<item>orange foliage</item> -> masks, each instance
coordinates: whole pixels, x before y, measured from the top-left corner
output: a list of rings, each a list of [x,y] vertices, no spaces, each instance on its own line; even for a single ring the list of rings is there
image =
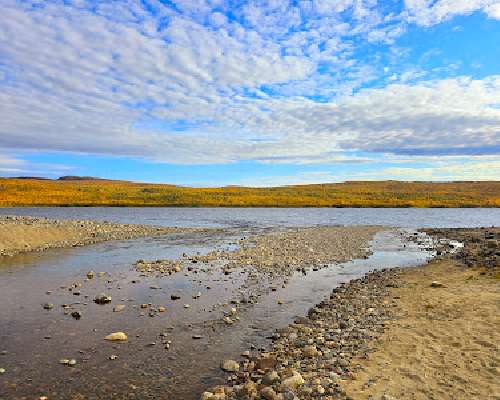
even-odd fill
[[[205,207],[500,207],[500,182],[457,182],[441,183],[385,181],[374,182],[362,181],[333,184],[304,185],[264,188],[227,187],[215,188],[190,188],[171,185],[136,183],[125,181],[97,180],[75,180],[59,181],[49,180],[0,178],[0,206],[142,206]]]

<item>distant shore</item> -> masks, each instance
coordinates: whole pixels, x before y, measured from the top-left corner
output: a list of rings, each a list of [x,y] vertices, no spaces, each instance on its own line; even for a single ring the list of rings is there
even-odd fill
[[[451,208],[500,207],[500,181],[468,182],[412,182],[390,181],[357,181],[338,183],[255,188],[234,186],[203,188],[186,187],[166,184],[154,184],[87,178],[78,179],[74,178],[68,180],[28,179],[0,178],[0,207],[178,207],[262,207],[297,208],[312,207],[335,208]]]
[[[82,220],[78,221],[55,220],[51,219],[20,216],[2,216],[0,220],[0,255],[9,256],[34,251],[41,251],[51,248],[74,247],[111,240],[119,240],[130,239],[147,236],[154,236],[187,231],[193,231],[193,229],[170,228],[158,227],[144,225],[116,224],[104,222]]]

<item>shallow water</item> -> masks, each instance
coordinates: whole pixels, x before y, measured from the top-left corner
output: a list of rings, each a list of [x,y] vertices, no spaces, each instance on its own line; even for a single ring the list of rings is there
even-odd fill
[[[81,208],[0,208],[0,214],[30,215],[66,219],[87,219],[106,220],[115,222],[187,227],[229,227],[240,228],[251,227],[304,226],[341,224],[346,225],[380,225],[413,228],[436,227],[471,227],[500,225],[500,208],[421,209],[411,208],[251,208],[107,208],[100,207]]]
[[[372,244],[373,253],[367,260],[356,260],[303,274],[295,272],[284,289],[276,282],[263,281],[250,288],[262,294],[257,305],[243,307],[239,312],[240,321],[230,326],[216,323],[231,306],[218,305],[240,297],[250,289],[244,287],[247,271],[236,271],[229,277],[197,264],[191,274],[179,273],[169,277],[142,277],[131,266],[138,259],[175,258],[184,253],[206,252],[216,246],[233,247],[235,239],[249,232],[233,229],[217,236],[205,234],[176,235],[117,242],[110,242],[74,249],[57,249],[38,254],[21,255],[0,261],[0,351],[6,351],[7,355],[0,355],[0,366],[8,371],[0,377],[0,398],[11,399],[46,395],[51,399],[65,399],[82,394],[87,399],[128,398],[196,399],[204,388],[224,381],[218,365],[223,358],[235,358],[252,344],[259,348],[267,344],[267,337],[274,329],[286,326],[296,315],[305,315],[309,308],[328,296],[333,287],[377,268],[415,265],[425,262],[431,253],[405,241],[398,231],[378,233]],[[129,336],[128,343],[116,344],[103,341],[104,336],[113,331],[125,331]],[[167,312],[150,317],[139,305],[146,303],[167,307]],[[114,297],[112,305],[93,304],[92,298],[102,291]],[[71,310],[82,311],[82,318],[76,321],[59,306],[64,303],[71,304]],[[86,280],[85,273],[90,270],[106,272],[105,277]],[[169,350],[165,350],[158,335],[164,331],[172,344]],[[72,368],[57,363],[62,358],[77,359],[77,365]],[[67,288],[73,283],[81,283],[80,295],[76,296]],[[119,313],[112,312],[112,306],[118,303],[126,304],[126,309]],[[42,308],[44,302],[54,303],[54,309],[49,311]],[[169,296],[174,293],[180,295],[182,300],[172,301]],[[195,300],[191,297],[201,291],[201,299]],[[199,341],[191,338],[196,334],[203,336]],[[271,292],[270,284],[275,284],[278,289]],[[109,355],[118,355],[117,360],[110,360]]]

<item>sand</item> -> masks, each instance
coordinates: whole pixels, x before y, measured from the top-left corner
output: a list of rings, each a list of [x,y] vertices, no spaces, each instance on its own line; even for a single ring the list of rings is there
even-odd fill
[[[32,217],[6,216],[0,218],[0,254],[9,256],[30,251],[40,251],[50,248],[70,247],[79,246],[110,240],[119,240],[187,231],[186,229],[174,228],[168,228],[140,225],[122,224],[94,221],[66,221]]]
[[[404,271],[401,276],[402,287],[391,289],[391,296],[398,298],[395,310],[396,319],[390,322],[386,331],[376,344],[377,350],[369,355],[368,360],[355,360],[362,370],[355,374],[355,379],[342,382],[343,389],[354,399],[455,399],[500,399],[498,346],[500,342],[500,282],[496,273],[484,275],[484,269],[477,268],[465,269],[454,262],[445,260],[431,263],[427,266]],[[435,288],[429,287],[432,281],[442,282],[446,287]]]

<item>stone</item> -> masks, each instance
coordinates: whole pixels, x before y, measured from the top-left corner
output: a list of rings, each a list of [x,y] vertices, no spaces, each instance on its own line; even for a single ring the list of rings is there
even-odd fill
[[[162,313],[166,311],[166,308],[162,306],[161,306],[159,307],[158,308],[158,312]]]
[[[93,279],[95,275],[96,274],[92,271],[88,271],[86,275],[88,279]]]
[[[181,296],[177,295],[171,295],[171,300],[178,300],[182,297]]]
[[[2,374],[6,373],[6,369],[2,368],[0,368],[0,374]]]
[[[123,311],[126,307],[124,304],[119,304],[115,306],[114,305],[113,312],[119,312]]]
[[[116,355],[110,355],[109,358],[111,360],[115,360],[119,357]]]
[[[74,319],[78,320],[81,319],[82,314],[79,311],[75,311],[71,313],[71,315]]]
[[[45,303],[44,305],[43,303],[43,308],[47,310],[49,310],[53,309],[54,305],[51,303]]]
[[[229,372],[235,372],[239,371],[240,368],[239,363],[233,360],[224,360],[221,365],[221,367],[224,371]]]
[[[255,363],[256,369],[259,369],[265,371],[274,368],[277,362],[276,358],[272,356],[267,356],[269,357],[262,357],[256,360]]]
[[[440,283],[442,282],[437,281],[433,281],[430,286],[434,288],[440,288],[444,287],[444,284]]]
[[[111,302],[112,301],[112,297],[107,295],[103,293],[102,293],[95,296],[94,301],[97,304],[106,304]]]
[[[269,386],[271,385],[278,380],[279,380],[279,376],[277,372],[273,370],[264,375],[264,376],[262,379],[262,383],[265,385]]]
[[[293,371],[291,376],[287,378],[282,381],[282,387],[286,389],[294,389],[301,385],[303,385],[305,381],[304,380],[300,373]]]
[[[315,357],[318,355],[318,351],[316,347],[317,346],[306,346],[304,349],[304,355],[307,357],[311,357],[309,358]]]
[[[123,332],[115,332],[110,334],[105,337],[105,340],[112,341],[127,341],[128,339],[127,335]]]
[[[277,399],[277,395],[275,391],[270,387],[265,387],[261,389],[259,393],[262,398],[266,400],[273,400]]]
[[[200,400],[210,400],[214,399],[214,394],[211,392],[203,392],[200,398]]]

